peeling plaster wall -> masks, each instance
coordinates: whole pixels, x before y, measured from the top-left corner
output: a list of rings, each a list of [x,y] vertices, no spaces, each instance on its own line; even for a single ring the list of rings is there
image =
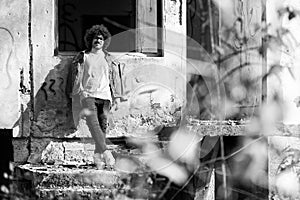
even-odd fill
[[[65,64],[67,61],[54,56],[55,32],[54,28],[55,18],[55,2],[51,0],[44,1],[32,0],[32,34],[33,56],[33,65],[34,103],[34,114],[35,122],[33,126],[33,135],[38,131],[45,132],[45,135],[49,134],[49,131],[54,130],[63,123],[67,115],[67,101],[64,92],[64,84],[66,77]]]
[[[164,0],[164,4],[163,11],[164,12],[163,19],[163,24],[165,32],[164,42],[164,46],[165,58],[164,62],[173,69],[177,70],[179,73],[184,74],[184,82],[183,86],[185,88],[186,60],[186,39],[187,41],[186,34],[186,0],[180,0],[176,1],[170,0]],[[185,97],[185,89],[181,89],[178,90],[182,90]],[[177,77],[179,81],[182,77]],[[177,92],[180,93],[180,91]]]

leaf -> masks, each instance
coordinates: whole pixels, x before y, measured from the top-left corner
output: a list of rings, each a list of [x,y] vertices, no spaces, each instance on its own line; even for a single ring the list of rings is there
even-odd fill
[[[1,185],[1,191],[7,194],[9,194],[9,190],[5,185]]]
[[[197,134],[188,132],[187,130],[178,130],[178,131],[172,134],[170,143],[169,144],[168,148],[168,152],[173,159],[176,160],[186,163],[189,165],[197,165],[199,161],[199,155],[200,145],[199,143],[201,139]]]
[[[168,159],[163,157],[164,156],[157,156],[159,157],[154,157],[147,162],[148,166],[153,170],[159,174],[160,174],[169,178],[169,180],[173,182],[178,185],[181,185],[185,183],[185,182],[188,178],[188,173],[186,169],[186,168],[183,167]]]

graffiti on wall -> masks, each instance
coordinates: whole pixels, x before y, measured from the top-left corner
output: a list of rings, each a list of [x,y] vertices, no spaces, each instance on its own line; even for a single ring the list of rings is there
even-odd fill
[[[73,131],[72,127],[73,127],[70,108],[69,107],[67,98],[65,94],[65,87],[67,74],[68,62],[63,62],[54,67],[54,69],[50,70],[47,76],[39,89],[35,98],[35,108],[36,118],[33,124],[34,136],[41,137],[46,137],[61,136],[61,137],[65,136]]]
[[[63,89],[64,82],[64,78],[60,77],[56,77],[56,79],[52,78],[48,81],[46,81],[42,84],[41,91],[43,92],[45,100],[48,101],[49,99],[49,94],[52,98],[53,100],[53,97],[55,101],[62,101],[64,97],[64,87]]]

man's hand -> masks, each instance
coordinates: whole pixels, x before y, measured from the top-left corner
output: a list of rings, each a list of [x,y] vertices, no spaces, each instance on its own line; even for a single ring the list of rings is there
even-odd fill
[[[122,102],[128,101],[128,99],[122,96],[118,97],[117,96],[114,100],[114,103],[112,109],[116,111],[117,110],[119,109],[119,104]]]

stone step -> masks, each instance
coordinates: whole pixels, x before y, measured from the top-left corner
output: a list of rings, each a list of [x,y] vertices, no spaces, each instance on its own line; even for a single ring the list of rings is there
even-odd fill
[[[101,186],[107,188],[114,188],[118,182],[120,175],[117,171],[101,170],[96,170],[94,166],[77,167],[71,166],[39,165],[34,165],[26,164],[15,167],[15,174],[17,179],[31,181],[32,187],[61,187],[84,186]]]
[[[95,147],[94,143],[92,139],[72,140],[62,140],[38,138],[34,138],[31,142],[31,153],[29,156],[27,161],[32,164],[44,163],[47,164],[61,164],[84,165],[88,165],[93,163],[93,158]],[[110,150],[115,154],[115,158],[118,155],[124,155],[141,154],[137,146],[129,143],[125,137],[123,138],[114,138],[108,146],[106,147]],[[164,141],[159,141],[158,144],[161,148],[165,148],[168,142]]]
[[[69,165],[68,166],[56,165],[38,165],[26,164],[17,166],[14,171],[15,177],[13,184],[14,191],[16,194],[20,194],[28,199],[43,199],[41,200],[59,199],[113,199],[112,197],[117,189],[120,178],[120,174],[115,171],[101,170],[97,170],[92,166],[82,166],[78,167]]]
[[[20,183],[15,183],[14,190],[14,195],[15,199],[19,199],[42,200],[55,200],[53,199],[60,200],[119,200],[145,200],[149,198],[146,196],[149,192],[145,190],[144,196],[136,197],[130,196],[123,190],[115,188],[106,188],[94,186],[84,186],[62,187],[38,187],[32,190],[28,190],[28,188],[23,188],[24,185],[20,186]],[[18,192],[16,189],[18,184],[19,184]]]
[[[22,165],[16,166],[14,171],[15,177],[13,184],[14,192],[28,197],[27,199],[42,199],[46,200],[55,198],[58,199],[68,199],[72,200],[76,199],[116,199],[117,196],[123,195],[122,199],[131,199],[128,197],[128,191],[135,191],[134,187],[132,188],[126,184],[131,184],[130,178],[132,174],[110,170],[97,170],[93,165],[76,167],[74,166],[38,165],[26,164]],[[139,191],[143,190],[139,197],[143,197],[139,199],[147,199],[146,197],[149,193],[146,181],[146,174],[144,178],[145,188],[138,188]],[[135,177],[140,175],[132,175]],[[127,196],[125,197],[125,192]]]
[[[89,186],[82,187],[75,186],[71,187],[59,187],[53,188],[41,187],[36,190],[36,195],[37,199],[44,200],[53,199],[54,197],[57,199],[72,200],[76,199],[87,200],[92,200],[90,199],[97,200],[111,200],[115,199],[116,193],[116,189],[110,189],[98,187],[87,187]]]
[[[20,182],[14,182],[14,195],[15,199],[19,199],[42,200],[55,200],[53,199],[62,200],[87,200],[96,199],[94,200],[102,199],[100,200],[106,199],[111,200],[109,199],[114,199],[117,193],[117,189],[111,188],[105,188],[93,186],[84,186],[62,187],[38,187],[33,189],[29,189],[28,186],[24,188],[24,181],[22,185]]]
[[[24,164],[15,167],[14,175],[15,179],[13,183],[13,186],[15,193],[28,197],[27,199],[36,199],[49,200],[54,198],[57,199],[110,199],[129,199],[148,199],[154,196],[154,198],[160,195],[167,184],[168,180],[166,177],[147,171],[147,169],[138,168],[133,172],[101,170],[97,170],[91,165],[84,166],[48,165],[40,165]],[[211,199],[214,193],[214,172],[213,172],[209,179],[210,181],[204,185],[198,185],[194,191],[190,191],[186,186],[183,192],[187,191],[195,193],[195,200],[202,199],[206,200]],[[178,187],[178,191],[182,190]]]
[[[92,187],[72,187],[70,188],[38,188],[36,192],[36,195],[37,199],[42,200],[51,200],[56,199],[71,200],[77,199],[84,200],[145,200],[149,198],[145,197],[138,197],[140,198],[134,197],[129,197],[125,194],[121,194],[117,189],[111,189]],[[147,190],[146,193],[148,193]]]

